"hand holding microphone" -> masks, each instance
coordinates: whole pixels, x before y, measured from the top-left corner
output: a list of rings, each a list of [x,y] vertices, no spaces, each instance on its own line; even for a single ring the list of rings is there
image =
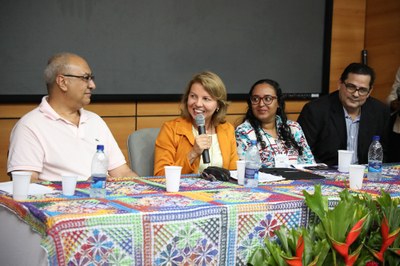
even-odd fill
[[[198,131],[199,135],[206,134],[205,121],[204,115],[200,114],[197,114],[195,118],[196,125],[198,126]],[[205,164],[210,163],[209,149],[204,149],[202,153],[203,163]]]

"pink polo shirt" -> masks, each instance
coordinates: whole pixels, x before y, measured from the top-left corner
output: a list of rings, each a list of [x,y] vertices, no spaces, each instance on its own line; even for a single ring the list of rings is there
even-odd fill
[[[79,180],[87,180],[90,175],[92,158],[96,150],[97,143],[105,145],[105,152],[109,159],[109,170],[114,169],[126,163],[124,156],[107,125],[101,117],[92,112],[80,108],[80,119],[78,127],[70,122],[59,116],[47,102],[47,96],[44,96],[39,106],[22,117],[17,123],[11,132],[7,172],[18,170],[25,170],[38,172],[41,179],[53,181],[60,181],[62,173],[77,175]]]

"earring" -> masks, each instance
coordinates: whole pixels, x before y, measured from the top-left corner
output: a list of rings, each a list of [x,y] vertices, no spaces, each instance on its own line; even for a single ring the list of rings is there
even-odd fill
[[[219,106],[216,110],[217,113],[219,110]]]

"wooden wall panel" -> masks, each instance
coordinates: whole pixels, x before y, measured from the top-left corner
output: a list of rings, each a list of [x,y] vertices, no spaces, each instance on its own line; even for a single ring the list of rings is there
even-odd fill
[[[180,103],[178,102],[139,102],[137,105],[137,115],[140,116],[145,116],[174,115],[176,116],[180,114]]]
[[[229,122],[235,127],[242,123],[244,116],[244,114],[231,114],[226,116],[226,120]]]
[[[23,116],[23,115],[37,107],[39,103],[11,103],[13,104],[7,103],[1,103],[0,106],[0,119],[15,118],[19,118]]]
[[[366,0],[354,0],[350,1],[340,0],[335,0],[334,3],[333,14],[332,29],[331,52],[330,81],[329,91],[331,92],[337,90],[337,82],[344,68],[351,62],[361,62],[361,52],[364,48],[365,20]]]
[[[105,117],[104,119],[114,136],[127,161],[127,163],[129,159],[127,149],[127,139],[130,133],[131,133],[136,130],[135,129],[135,119],[130,117],[115,117],[109,118],[111,117]]]
[[[0,119],[0,182],[7,181],[9,181],[9,178],[7,174],[7,154],[9,147],[9,138],[11,131],[18,119]]]
[[[171,120],[177,117],[177,115],[175,116],[157,116],[141,117],[137,117],[137,129],[147,128],[151,128],[156,127],[160,128],[164,122]]]
[[[288,113],[287,116],[288,119],[293,121],[297,121],[297,119],[299,115],[299,113]]]
[[[298,113],[300,113],[303,107],[309,100],[302,100],[300,101],[287,101],[286,104],[285,109],[287,114]]]
[[[244,114],[247,110],[247,103],[244,99],[244,101],[231,101],[229,106],[228,109],[227,114]]]
[[[368,64],[373,67],[376,72],[377,77],[372,95],[380,100],[385,102],[386,98],[389,94],[394,81],[396,71],[400,65],[400,0],[367,0],[366,21],[366,28],[365,45],[368,52]]]
[[[88,110],[94,112],[103,117],[125,117],[130,116],[132,117],[136,115],[136,103],[123,102],[121,103],[115,102],[113,103],[92,103],[84,108]]]

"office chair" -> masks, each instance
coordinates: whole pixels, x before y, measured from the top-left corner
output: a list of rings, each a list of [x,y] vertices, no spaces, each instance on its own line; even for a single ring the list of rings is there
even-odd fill
[[[140,176],[153,176],[154,166],[154,155],[155,141],[161,128],[144,128],[131,133],[128,138],[127,142],[128,152],[131,169],[136,172]]]

